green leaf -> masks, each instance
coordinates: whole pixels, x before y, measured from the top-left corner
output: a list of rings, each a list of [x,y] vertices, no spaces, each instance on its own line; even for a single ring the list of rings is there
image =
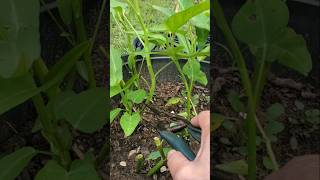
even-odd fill
[[[193,81],[197,81],[203,85],[207,85],[207,79],[205,73],[201,71],[200,67],[200,63],[197,60],[193,59],[189,59],[185,65],[183,67],[183,73],[186,74],[189,79]]]
[[[210,127],[211,131],[212,132],[218,129],[224,121],[225,119],[225,117],[223,115],[215,113],[212,114],[212,119],[210,124],[211,128]]]
[[[78,61],[76,64],[77,71],[82,78],[86,81],[88,82],[89,81],[88,78],[88,69],[84,61]]]
[[[263,164],[267,169],[272,170],[274,169],[274,167],[272,163],[272,162],[269,157],[264,156],[263,159]]]
[[[253,1],[246,1],[246,2],[237,13],[233,19],[232,24],[232,29],[236,37],[241,41],[247,44],[258,46],[261,46],[269,43],[273,41],[274,37],[279,34],[279,30],[280,31],[287,26],[289,18],[289,12],[285,2],[278,0],[267,0],[269,1],[261,0],[257,0]]]
[[[293,29],[287,28],[286,33],[277,40],[272,46],[272,51],[274,51],[275,55],[275,59],[277,59],[279,63],[296,71],[306,76],[308,75],[312,68],[312,61],[311,56],[307,48],[306,42],[302,36],[295,33]]]
[[[151,152],[146,159],[147,160],[155,160],[161,157],[161,155],[159,151],[153,151],[155,152]],[[163,150],[166,157],[168,153],[168,152],[173,149],[171,148],[163,148]]]
[[[170,106],[175,105],[184,101],[179,97],[173,97],[169,99],[165,105],[166,106]]]
[[[240,98],[240,95],[236,92],[232,90],[230,90],[227,97],[234,111],[239,112],[245,112],[245,107],[243,103]]]
[[[93,88],[80,93],[76,95],[72,96],[65,94],[65,100],[60,103],[56,103],[54,109],[55,107],[55,113],[57,117],[65,118],[69,123],[71,123],[74,128],[78,129],[83,132],[88,133],[92,133],[98,130],[104,126],[107,122],[107,103],[106,90],[103,88]]]
[[[126,94],[127,98],[133,102],[138,104],[142,102],[146,97],[147,95],[145,90],[141,89],[133,91],[130,91]]]
[[[243,175],[247,175],[248,173],[248,167],[247,163],[243,160],[236,160],[238,161],[234,161],[222,164],[216,165],[216,168],[229,173]]]
[[[267,126],[265,128],[266,134],[270,137],[275,135],[283,131],[285,127],[283,124],[283,123],[277,121],[271,120],[273,121],[268,122]]]
[[[177,32],[178,29],[185,24],[192,18],[197,15],[209,9],[210,9],[210,1],[206,1],[201,3],[200,3],[185,10],[177,13],[171,16],[167,19],[165,23],[169,31],[173,32]]]
[[[72,0],[57,0],[57,5],[60,16],[65,24],[70,25],[72,21],[72,11],[73,13],[72,4]]]
[[[111,46],[110,53],[110,86],[114,86],[120,83],[120,82],[123,78],[122,69],[122,63],[121,54],[119,50],[112,47]]]
[[[167,16],[171,16],[174,12],[172,11],[168,8],[161,7],[156,5],[152,5],[152,9],[153,7],[156,11],[157,10]]]
[[[2,114],[7,111],[19,104],[25,101],[39,92],[35,84],[31,75],[30,74],[26,74],[26,75],[19,77],[12,78],[8,79],[4,79],[0,78],[0,82],[1,86],[0,91],[0,100],[1,98],[0,105],[0,114]]]
[[[70,171],[65,170],[64,168],[59,165],[56,161],[52,160],[48,161],[44,168],[41,169],[38,173],[35,178],[35,180],[58,180],[56,179],[63,180],[77,180],[81,179],[86,180],[100,180],[99,176],[98,176],[93,164],[86,160],[77,160],[73,161],[71,166]]]
[[[0,179],[3,180],[14,180],[20,173],[23,169],[23,168],[27,166],[29,162],[37,153],[37,152],[34,148],[30,147],[24,147],[8,155],[1,158],[0,161],[0,170],[1,168],[0,175]]]
[[[277,103],[273,104],[272,103],[271,107],[268,108],[266,113],[268,121],[275,120],[279,119],[279,118],[284,112],[284,108],[281,104]]]
[[[116,117],[122,110],[121,108],[115,108],[117,109],[113,109],[110,113],[110,122],[111,124]]]
[[[123,90],[119,84],[118,85],[112,86],[110,88],[110,98],[111,98],[123,91]]]
[[[62,81],[65,75],[71,71],[75,64],[86,51],[88,50],[89,46],[89,41],[86,41],[78,45],[72,49],[61,58],[50,70],[46,76],[45,79],[46,82],[54,79],[58,79]]]
[[[73,14],[73,18],[77,19],[81,17],[82,13],[82,7],[81,9],[82,5],[82,0],[71,0],[72,2],[72,8]]]
[[[36,59],[40,57],[40,53],[41,49],[40,44],[39,21],[40,3],[36,0],[24,1],[26,0],[5,0],[0,2],[0,30],[2,37],[0,40],[0,77],[7,78],[15,76],[20,76],[28,72],[32,64]]]
[[[131,135],[134,131],[138,125],[141,119],[140,114],[137,112],[132,113],[132,115],[126,112],[121,118],[120,121],[120,125],[124,132],[126,137]]]

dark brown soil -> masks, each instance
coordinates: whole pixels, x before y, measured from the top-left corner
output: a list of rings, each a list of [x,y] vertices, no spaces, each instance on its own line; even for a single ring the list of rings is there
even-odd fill
[[[161,122],[164,126],[166,124],[168,125],[175,120],[164,115],[156,114],[148,108],[145,108],[141,115],[143,119],[134,133],[129,137],[125,138],[119,123],[119,119],[116,119],[111,126],[111,146],[110,175],[112,179],[119,180],[128,179],[132,180],[151,179],[172,179],[168,171],[161,173],[159,172],[152,177],[147,177],[145,173],[156,163],[150,161],[146,162],[142,174],[135,173],[135,163],[134,159],[136,154],[128,157],[130,151],[139,149],[139,153],[142,153],[146,158],[149,153],[156,150],[153,140],[154,137],[159,136],[156,131],[155,127],[157,123]],[[181,97],[181,92],[184,86],[179,83],[165,82],[160,82],[157,86],[153,102],[153,106],[170,113],[173,111],[175,113],[183,112],[183,105],[180,105],[169,107],[164,106],[169,98],[178,96]],[[208,89],[198,86],[200,87],[195,87],[194,94],[199,94],[199,103],[197,107],[197,112],[209,109],[209,104],[206,97],[209,93]],[[120,166],[120,161],[125,161],[127,165],[126,167]],[[192,144],[192,147],[195,151],[199,146],[199,144]]]

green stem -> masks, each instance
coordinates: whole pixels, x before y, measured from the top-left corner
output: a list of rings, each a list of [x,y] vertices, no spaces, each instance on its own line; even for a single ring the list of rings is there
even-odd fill
[[[191,100],[191,92],[189,88],[188,82],[181,68],[178,60],[173,57],[172,58],[172,59],[174,63],[175,64],[177,69],[180,74],[185,87],[187,92],[187,117],[188,115],[187,119],[190,120],[191,120],[191,102],[190,104]]]
[[[135,8],[139,8],[137,4],[137,7],[136,7],[128,0],[125,1],[129,4],[130,4],[133,9],[141,27],[142,27],[144,34],[143,41],[144,39],[144,51],[146,52],[150,52],[149,45],[149,41],[148,36],[149,38],[149,33],[147,28],[144,22],[140,13],[140,10]],[[146,103],[148,104],[152,99],[155,89],[156,82],[155,77],[154,71],[152,65],[151,58],[149,53],[147,53],[146,56],[147,68],[150,76],[151,82],[151,84],[148,97],[147,98]]]
[[[66,31],[65,31],[63,27],[58,21],[53,14],[49,8],[48,11],[47,11],[49,15],[54,22],[63,34],[64,33],[71,34],[69,33]],[[65,36],[65,37],[69,43],[73,46],[75,44],[73,40],[72,39],[71,40],[69,36]],[[46,3],[45,4],[44,0],[40,0],[41,4],[44,6]]]
[[[255,113],[255,109],[254,100],[251,83],[245,61],[240,49],[239,49],[238,45],[226,20],[221,6],[218,0],[215,0],[213,6],[216,18],[216,22],[218,26],[222,31],[228,44],[233,52],[240,74],[243,86],[245,90],[248,97],[248,114],[247,118],[248,126],[248,145],[247,143],[248,151],[248,180],[256,180],[256,132]]]
[[[88,40],[87,38],[87,34],[86,29],[84,24],[83,11],[83,5],[81,1],[80,6],[80,13],[78,17],[74,19],[75,29],[76,29],[77,41],[78,45],[80,43]],[[93,45],[94,40],[91,40],[90,48],[89,49],[84,55],[84,60],[87,67],[88,71],[89,87],[92,88],[96,87],[96,83],[94,73],[92,62],[91,53]],[[96,34],[96,30],[95,28],[95,32]],[[75,15],[74,17],[76,17]],[[98,21],[99,23],[99,20]]]

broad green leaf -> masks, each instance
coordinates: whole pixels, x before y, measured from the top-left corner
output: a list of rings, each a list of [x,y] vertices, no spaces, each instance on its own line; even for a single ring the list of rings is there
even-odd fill
[[[145,90],[141,89],[133,91],[129,91],[126,95],[127,98],[133,102],[138,104],[139,103],[140,103],[145,99],[147,95]]]
[[[193,81],[197,81],[203,85],[207,85],[207,79],[205,73],[201,71],[200,67],[200,63],[197,60],[193,59],[189,59],[185,65],[183,67],[183,73],[187,75],[187,77]]]
[[[103,88],[93,88],[80,93],[74,96],[68,97],[66,94],[66,100],[61,103],[63,104],[56,104],[54,108],[55,108],[55,112],[57,117],[62,117],[66,119],[70,123],[71,123],[74,128],[78,129],[83,132],[88,133],[92,133],[98,130],[104,126],[107,122],[107,101],[106,90]]]
[[[152,9],[153,7],[156,11],[157,10],[167,16],[171,16],[174,12],[172,11],[168,8],[161,7],[156,5],[152,5]]]
[[[121,54],[119,50],[112,47],[111,46],[110,53],[110,86],[114,86],[120,83],[120,82],[123,78],[122,71],[122,63]]]
[[[118,85],[112,86],[110,88],[110,98],[111,98],[123,91],[123,90],[119,84]]]
[[[192,18],[197,15],[209,9],[210,9],[210,1],[205,1],[201,3],[200,3],[185,10],[177,13],[171,16],[167,19],[165,23],[169,31],[173,32],[177,32],[178,29],[185,24]]]
[[[122,128],[124,132],[126,137],[131,135],[134,131],[138,125],[141,119],[140,114],[137,112],[132,113],[132,115],[126,112],[121,118],[120,121],[121,128]]]
[[[269,1],[261,0],[257,0],[253,1],[246,1],[246,2],[237,13],[233,19],[232,24],[232,29],[236,37],[241,41],[245,43],[257,46],[261,46],[269,43],[273,41],[274,37],[278,35],[281,30],[287,26],[289,18],[289,12],[287,7],[284,1],[278,0],[267,0]]]
[[[312,68],[312,61],[311,56],[307,48],[306,42],[302,36],[295,33],[293,29],[287,28],[286,33],[277,40],[272,44],[271,49],[272,50],[274,55],[274,59],[278,61],[279,63],[292,69],[306,76],[308,75]]]
[[[37,151],[34,148],[30,147],[24,147],[8,155],[1,158],[0,161],[0,167],[1,171],[0,172],[0,179],[3,180],[14,180],[20,173],[23,169],[23,168],[27,166],[30,160],[36,155],[37,155]]]
[[[243,103],[240,98],[240,97],[238,93],[232,90],[230,90],[227,97],[234,111],[239,112],[245,112],[245,107]]]
[[[120,113],[122,109],[118,108],[114,109],[110,112],[110,123],[114,122],[113,121],[119,113]]]
[[[273,104],[267,109],[266,115],[268,120],[268,121],[275,120],[277,120],[284,112],[284,108],[281,104],[277,103]]]
[[[206,46],[209,33],[209,31],[201,28],[196,28],[197,40],[200,51],[201,50]]]
[[[31,0],[27,1],[23,0],[2,0],[0,4],[0,30],[2,37],[0,40],[0,77],[7,78],[15,76],[20,76],[28,72],[34,60],[40,57],[40,44],[39,21],[39,14],[40,4],[38,0]]]
[[[147,160],[155,160],[161,157],[161,155],[159,151],[153,151],[155,152],[151,152],[146,159]],[[168,153],[168,152],[173,149],[171,148],[163,148],[163,150],[166,157]]]
[[[170,106],[175,105],[184,101],[179,97],[173,97],[169,99],[165,105],[166,106]]]
[[[77,160],[73,161],[71,166],[70,171],[68,171],[59,165],[56,161],[51,160],[49,161],[48,161],[44,168],[41,169],[38,173],[35,178],[35,180],[58,180],[56,179],[63,180],[77,180],[81,179],[86,180],[100,180],[100,179],[95,169],[93,164],[86,160]]]
[[[26,74],[23,76],[7,79],[0,78],[0,82],[1,86],[0,91],[0,114],[1,114],[20,104],[41,92],[45,91],[55,85],[62,81],[66,75],[72,68],[75,62],[80,58],[82,54],[88,47],[88,43],[83,43],[71,50],[66,54],[62,58],[49,72],[46,77],[46,81],[41,87],[37,88],[36,87],[30,74]]]
[[[1,98],[0,105],[0,114],[1,114],[9,110],[19,104],[20,104],[25,101],[39,92],[35,84],[31,75],[30,74],[26,74],[26,75],[19,77],[12,78],[8,79],[4,79],[0,78],[0,82],[1,86],[0,91],[0,100]]]
[[[216,165],[216,168],[229,173],[243,175],[247,175],[248,173],[248,167],[247,163],[243,160],[236,160],[238,161],[234,161],[222,164]]]
[[[57,5],[60,16],[65,24],[70,25],[72,21],[72,11],[73,13],[72,4],[72,0],[57,0]]]

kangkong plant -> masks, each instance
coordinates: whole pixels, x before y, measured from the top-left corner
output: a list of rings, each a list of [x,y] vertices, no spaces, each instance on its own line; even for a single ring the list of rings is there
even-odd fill
[[[223,34],[227,43],[231,50],[235,61],[241,76],[242,84],[248,98],[246,109],[247,116],[246,121],[247,134],[248,140],[247,144],[248,152],[248,179],[252,180],[256,179],[256,125],[263,136],[266,144],[267,151],[272,163],[273,170],[277,170],[279,167],[269,139],[265,132],[265,130],[260,123],[256,116],[256,110],[258,109],[261,95],[262,94],[268,73],[272,64],[276,62],[288,68],[296,71],[306,76],[312,70],[312,61],[304,39],[288,26],[289,14],[285,1],[279,0],[273,0],[263,1],[265,0],[246,1],[233,18],[230,28],[224,16],[222,7],[220,5],[218,0],[215,0],[213,8],[217,26],[219,27]],[[255,59],[255,64],[252,77],[248,71],[247,65],[243,55],[238,46],[237,40],[248,46]]]
[[[128,57],[128,65],[131,76],[127,82],[123,79],[122,62],[120,51],[112,47],[110,61],[110,98],[120,94],[122,104],[125,111],[120,120],[120,124],[126,136],[132,134],[141,119],[140,113],[141,109],[135,109],[133,105],[141,103],[152,103],[152,98],[154,94],[156,83],[156,78],[159,73],[169,65],[173,63],[176,67],[183,82],[186,90],[186,106],[187,118],[191,120],[192,100],[192,91],[193,87],[196,82],[206,85],[207,79],[205,74],[200,67],[200,62],[208,56],[210,47],[207,42],[210,29],[210,15],[209,13],[210,1],[205,1],[195,4],[191,1],[185,1],[179,0],[180,11],[175,13],[168,9],[157,6],[152,7],[163,13],[168,18],[161,24],[154,27],[147,27],[144,22],[142,13],[140,9],[140,4],[138,0],[130,1],[128,0],[124,3],[113,0],[111,3],[110,12],[116,24],[121,27],[123,35],[127,38],[127,47],[125,50]],[[158,72],[154,72],[151,55],[159,55],[169,57],[171,62],[161,68]],[[146,62],[151,84],[141,76],[141,66],[138,70],[136,60],[142,57],[142,64]],[[144,48],[136,49],[132,47],[133,38],[138,38]],[[129,20],[128,15],[129,11],[133,13],[135,18],[138,23],[139,29],[133,26],[133,22]],[[116,108],[111,112],[110,117],[111,122],[123,109]],[[148,95],[142,88],[140,84],[142,80],[149,88]],[[180,62],[181,59],[186,59],[186,64],[182,66]],[[158,51],[153,51],[155,46],[158,47]]]
[[[41,130],[41,133],[50,145],[50,151],[39,150],[32,147],[23,147],[10,154],[5,156],[0,159],[0,179],[5,180],[11,180],[15,179],[32,158],[39,154],[43,154],[52,157],[37,174],[35,180],[66,179],[100,179],[95,169],[97,164],[94,156],[90,152],[86,153],[84,159],[72,160],[70,153],[72,144],[72,140],[75,135],[71,131],[78,130],[85,133],[92,133],[98,130],[107,123],[107,97],[105,88],[96,87],[90,58],[94,42],[104,9],[106,5],[106,1],[102,1],[99,17],[95,29],[94,37],[88,41],[85,34],[82,16],[82,0],[58,1],[60,14],[63,20],[67,24],[75,24],[77,27],[77,40],[75,41],[69,36],[65,36],[74,47],[60,59],[50,68],[47,67],[40,54],[40,39],[39,28],[40,2],[37,0],[26,1],[22,0],[2,0],[0,6],[0,115],[4,115],[8,111],[28,100],[32,101],[38,115],[33,132]],[[77,94],[73,90],[74,78],[69,74],[73,74],[81,58],[85,58],[87,72],[86,76],[89,77],[89,88]],[[51,16],[59,26],[63,32],[66,32],[51,12]]]

